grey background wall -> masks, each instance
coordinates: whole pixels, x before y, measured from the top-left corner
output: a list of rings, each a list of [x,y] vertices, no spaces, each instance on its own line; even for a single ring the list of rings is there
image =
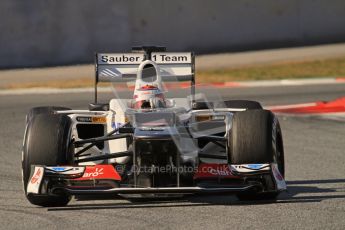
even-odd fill
[[[163,45],[174,51],[192,50],[200,53],[219,52],[257,48],[265,48],[345,41],[345,0],[207,0],[136,0],[130,1],[120,0],[0,0],[0,68],[60,65],[92,62],[94,51],[120,52],[128,50],[134,45]]]

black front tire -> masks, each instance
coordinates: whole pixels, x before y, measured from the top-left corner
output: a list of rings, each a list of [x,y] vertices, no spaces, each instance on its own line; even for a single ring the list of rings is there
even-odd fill
[[[58,106],[39,106],[41,107],[37,107],[31,108],[29,112],[26,117],[26,121],[27,123],[31,121],[33,117],[39,114],[54,114],[55,111],[58,111],[71,110],[70,108]]]
[[[230,134],[228,138],[230,160],[232,164],[246,164],[265,163],[269,163],[273,161],[272,136],[272,125],[273,123],[272,118],[273,114],[269,111],[265,110],[249,110],[251,111],[246,111],[235,113],[233,119],[232,124],[232,128]]]
[[[45,113],[34,115],[27,124],[24,140],[22,163],[23,178],[23,182],[25,194],[31,204],[48,207],[53,206],[65,206],[70,201],[71,197],[66,194],[42,195],[28,194],[26,193],[28,182],[30,178],[31,165],[43,165],[48,166],[67,165],[73,153],[73,148],[71,142],[72,123],[70,118],[65,115],[61,115]]]
[[[271,111],[265,110],[249,110],[247,111],[239,112],[234,114],[231,130],[228,141],[228,152],[231,165],[232,164],[238,164],[277,163],[281,174],[284,176],[284,155],[282,137],[278,120]],[[269,200],[276,199],[279,193],[274,191],[261,192],[253,191],[248,191],[248,192],[236,194],[240,200]],[[271,180],[266,184],[272,184]]]

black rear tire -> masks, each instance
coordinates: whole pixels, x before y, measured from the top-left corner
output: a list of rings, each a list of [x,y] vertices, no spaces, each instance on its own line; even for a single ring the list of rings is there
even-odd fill
[[[249,110],[258,109],[263,109],[263,108],[260,103],[256,101],[246,100],[228,100],[226,101],[220,102],[216,102],[198,101],[194,102],[192,106],[192,109],[197,110],[209,109],[218,108],[224,108],[245,109]]]
[[[282,175],[284,176],[284,162],[282,138],[281,132],[278,120],[277,120],[272,112],[267,110],[249,110],[251,111],[246,111],[235,113],[233,119],[231,132],[228,140],[229,158],[232,164],[239,164],[276,163]],[[255,191],[250,191],[245,193],[239,193],[237,196],[240,200],[275,199],[280,192],[267,192],[259,193]]]
[[[26,191],[28,182],[30,177],[31,165],[44,165],[48,166],[67,165],[73,153],[73,148],[71,142],[72,123],[70,118],[66,115],[61,115],[45,113],[34,115],[27,124],[24,139],[22,168],[23,174],[23,183],[26,196],[31,204],[48,207],[53,206],[65,206],[70,201],[71,197],[66,194],[42,195],[27,194]]]
[[[260,103],[256,101],[246,100],[228,100],[215,106],[218,107],[222,107],[225,105],[226,108],[246,109],[249,110],[259,109],[263,109]]]

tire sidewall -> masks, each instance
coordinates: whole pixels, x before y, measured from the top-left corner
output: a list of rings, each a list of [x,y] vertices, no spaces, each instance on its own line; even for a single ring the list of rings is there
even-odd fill
[[[279,121],[277,117],[272,113],[272,118],[273,116],[272,123],[272,141],[273,159],[273,163],[276,163],[278,167],[280,173],[285,179],[285,172],[284,151],[283,142],[282,133]]]

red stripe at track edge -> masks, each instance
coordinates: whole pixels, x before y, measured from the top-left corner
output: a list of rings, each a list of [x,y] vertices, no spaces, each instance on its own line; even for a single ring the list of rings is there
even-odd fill
[[[316,102],[316,104],[312,106],[305,106],[303,107],[296,105],[296,107],[283,108],[279,109],[279,106],[275,106],[275,108],[271,111],[278,113],[302,114],[317,114],[338,113],[345,112],[345,97],[343,97],[332,101],[326,102],[321,102],[323,101]]]

